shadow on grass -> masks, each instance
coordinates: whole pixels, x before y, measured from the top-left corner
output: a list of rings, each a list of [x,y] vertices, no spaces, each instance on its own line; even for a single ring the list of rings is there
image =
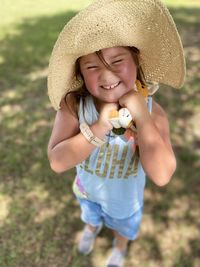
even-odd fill
[[[102,261],[111,242],[111,233],[105,229],[100,236],[100,255],[94,253],[92,257],[82,257],[76,253],[76,239],[82,227],[79,217],[79,208],[70,189],[74,175],[74,170],[61,175],[54,174],[50,169],[46,154],[46,149],[55,113],[50,106],[46,93],[46,83],[47,67],[50,54],[58,34],[64,25],[75,13],[71,11],[54,17],[49,17],[26,20],[21,24],[16,26],[16,35],[7,35],[1,44],[0,52],[2,57],[0,72],[1,99],[0,97],[2,127],[0,135],[2,141],[0,156],[2,207],[2,220],[0,224],[1,247],[0,254],[0,266],[7,267],[29,266],[46,267],[60,266],[81,267],[103,266]],[[198,180],[199,170],[199,146],[198,137],[187,130],[198,107],[199,64],[195,70],[196,62],[196,53],[200,42],[198,17],[200,9],[180,9],[170,9],[176,21],[186,48],[191,48],[186,56],[189,73],[183,89],[179,91],[163,86],[156,97],[169,114],[176,154],[178,161],[178,169],[172,182],[166,188],[158,188],[150,182],[147,183],[147,191],[145,213],[150,216],[142,222],[148,229],[142,229],[140,239],[136,248],[137,252],[134,256],[140,263],[135,262],[134,266],[145,266],[150,261],[161,264],[158,266],[167,266],[168,257],[174,258],[173,267],[194,266],[200,251],[198,238],[195,234],[199,226],[199,218],[198,214],[200,186]],[[160,245],[166,241],[161,239],[159,234],[173,228],[172,235],[179,234],[182,238],[174,246],[170,254],[166,257]],[[148,228],[148,219],[152,217],[154,224],[153,233]],[[189,235],[179,231],[173,223],[183,227],[183,231],[192,231]],[[132,254],[129,252],[127,264],[132,264]],[[183,256],[187,254],[187,262]],[[99,264],[95,259],[99,259]]]

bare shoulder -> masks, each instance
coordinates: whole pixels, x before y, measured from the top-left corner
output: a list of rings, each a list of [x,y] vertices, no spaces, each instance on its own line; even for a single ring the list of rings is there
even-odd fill
[[[156,101],[153,101],[152,112],[152,118],[156,126],[160,132],[164,139],[169,139],[169,124],[166,112],[164,110]]]
[[[156,102],[157,101],[153,101],[152,112],[153,115],[156,116],[166,117],[167,118],[166,112],[164,110],[161,106],[161,105]]]
[[[172,152],[173,154],[173,151],[171,143],[169,122],[167,116],[166,112],[164,110],[157,102],[153,101],[152,112],[152,118],[154,122],[154,123],[158,130],[165,143]]]
[[[56,122],[58,123],[60,127],[65,128],[69,131],[71,129],[77,129],[78,127],[79,122],[78,121],[78,115],[77,104],[75,99],[73,95],[69,94],[66,98],[62,100],[60,106],[60,110],[58,110],[56,115],[55,124]]]
[[[77,102],[74,95],[73,94],[69,94],[64,98],[63,98],[60,104],[60,107],[59,112],[65,112],[63,113],[68,112],[66,113],[70,112],[74,117],[78,118],[78,113]]]
[[[49,142],[49,149],[50,149],[60,142],[61,142],[74,136],[79,132],[79,123],[78,116],[74,107],[74,101],[73,97],[70,96],[66,98],[68,99],[63,99],[60,104],[60,109],[57,111],[55,119],[51,136]]]
[[[167,123],[168,125],[168,120],[167,115],[163,108],[155,101],[153,101],[152,112],[152,117],[155,123]]]

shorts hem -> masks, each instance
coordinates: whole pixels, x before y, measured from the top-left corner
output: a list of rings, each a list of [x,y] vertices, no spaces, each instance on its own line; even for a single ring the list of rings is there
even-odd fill
[[[127,239],[131,241],[133,241],[137,239],[139,233],[135,234],[134,237],[130,237],[129,235],[129,237],[125,235],[119,231],[115,229],[108,225],[104,222],[104,225],[108,228],[112,230],[117,232],[118,234]]]
[[[84,218],[83,217],[82,215],[81,218],[81,219],[83,223],[90,225],[93,227],[98,227],[101,223],[101,222],[98,224],[94,224],[88,221]],[[103,220],[102,219],[102,221],[103,221]]]

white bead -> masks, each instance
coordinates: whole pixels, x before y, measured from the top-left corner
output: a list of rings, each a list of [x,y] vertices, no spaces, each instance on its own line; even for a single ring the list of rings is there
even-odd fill
[[[126,128],[128,128],[129,125],[132,120],[132,117],[128,109],[126,108],[121,108],[119,111],[119,122],[121,126],[121,127]]]

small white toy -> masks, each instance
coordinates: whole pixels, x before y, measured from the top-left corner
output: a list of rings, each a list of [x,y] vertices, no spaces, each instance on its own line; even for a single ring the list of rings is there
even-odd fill
[[[128,109],[126,108],[122,108],[118,111],[119,115],[119,124],[120,124],[122,128],[129,128],[131,123],[132,123],[132,117]]]
[[[132,130],[136,132],[137,130],[134,123],[133,119],[128,109],[126,108],[121,108],[119,111],[115,110],[111,111],[109,115],[109,120],[113,126],[114,127],[113,131],[120,134],[124,131],[119,131],[114,129],[126,129],[130,128]],[[135,84],[133,89],[139,93],[144,97],[146,102],[147,102],[149,92],[147,87],[141,84],[141,83],[138,79],[137,81],[136,79]],[[156,89],[157,91],[157,88]]]
[[[129,128],[130,124],[132,121],[132,117],[128,109],[126,108],[121,108],[119,111],[115,110],[111,111],[109,117],[111,118],[109,119],[114,128],[118,128],[117,129],[122,127],[123,128]]]

